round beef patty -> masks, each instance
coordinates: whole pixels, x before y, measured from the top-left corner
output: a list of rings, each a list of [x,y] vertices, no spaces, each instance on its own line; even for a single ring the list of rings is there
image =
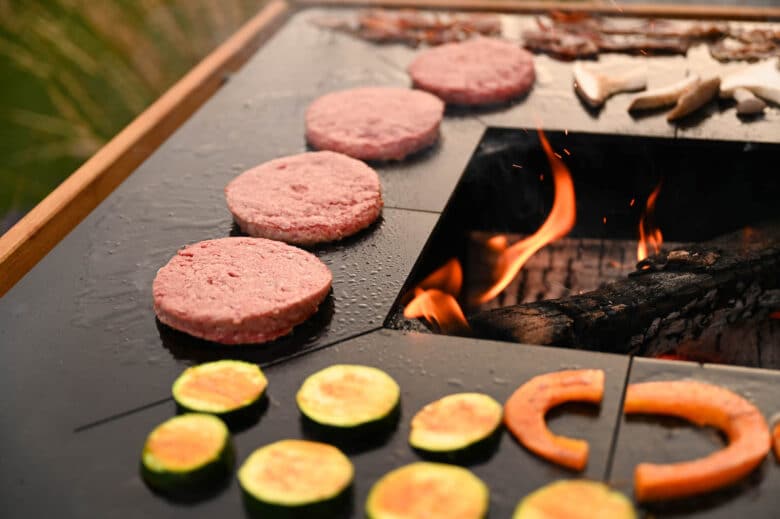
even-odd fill
[[[522,95],[530,89],[535,79],[533,56],[516,44],[493,38],[476,38],[459,43],[451,43],[428,49],[419,53],[408,69],[415,86],[432,93],[449,103],[465,105],[477,105],[503,102]]]
[[[436,97],[426,92],[401,88],[376,87],[372,88],[359,88],[330,93],[319,98],[310,105],[306,113],[306,138],[315,148],[340,152],[359,159],[370,160],[402,159],[408,155],[431,145],[437,140],[445,103]]]
[[[225,344],[260,343],[285,335],[316,312],[319,305],[330,291],[332,275],[328,267],[312,254],[284,243],[260,238],[231,237],[200,242],[184,247],[158,272],[153,284],[154,309],[160,321],[171,327],[197,337]]]
[[[379,178],[375,171],[362,162],[339,153],[324,151],[296,155],[272,160],[245,172],[230,182],[225,189],[227,205],[242,230],[250,235],[306,245],[337,240],[353,234],[374,222],[379,215],[383,204]]]

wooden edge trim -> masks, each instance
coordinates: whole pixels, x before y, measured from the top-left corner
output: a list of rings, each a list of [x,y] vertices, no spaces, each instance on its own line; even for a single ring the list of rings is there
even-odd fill
[[[540,13],[552,10],[558,10],[570,12],[584,12],[622,16],[643,16],[671,18],[723,19],[762,21],[773,21],[780,20],[780,8],[770,7],[729,6],[711,5],[633,4],[621,4],[620,0],[586,1],[578,2],[496,0],[294,0],[295,5],[308,7],[314,6],[384,7],[391,8],[419,8],[485,11],[515,13]]]
[[[271,0],[262,10],[205,58],[64,181],[0,238],[0,297],[4,294],[20,279],[148,157],[223,84],[225,74],[238,69],[279,25],[292,9],[286,0]]]

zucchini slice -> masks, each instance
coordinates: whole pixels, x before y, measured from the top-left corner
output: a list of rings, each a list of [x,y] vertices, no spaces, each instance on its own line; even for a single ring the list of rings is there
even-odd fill
[[[233,360],[221,360],[188,368],[175,381],[172,388],[173,397],[180,408],[188,412],[197,412],[213,414],[224,418],[259,403],[265,392],[268,382],[260,368],[254,364]]]
[[[489,491],[487,486],[468,470],[457,466],[428,462],[417,462],[396,469],[382,477],[372,488],[366,501],[366,514],[369,519],[391,519],[414,518],[439,519],[481,519],[487,516],[489,505]]]
[[[360,433],[372,431],[394,422],[397,418],[400,400],[400,389],[397,383],[386,373],[376,368],[358,365],[333,365],[309,376],[303,383],[295,398],[302,414],[315,424],[342,432]]]
[[[243,491],[245,503],[249,511],[260,516],[289,517],[332,517],[348,503],[355,470],[349,459],[338,449],[328,444],[302,440],[282,440],[255,450],[242,465],[238,472],[238,480]]]
[[[231,472],[234,462],[234,452],[228,428],[220,419],[208,414],[184,414],[170,419],[156,427],[148,436],[142,452],[141,467],[142,476],[149,486],[156,490],[167,493],[176,493],[203,489],[216,484]]]
[[[636,512],[630,500],[622,493],[612,490],[604,483],[586,480],[560,480],[545,486],[528,495],[520,502],[511,519],[590,519],[594,518],[605,519],[636,519]]]
[[[503,410],[502,405],[489,396],[481,393],[461,393],[446,396],[425,406],[412,419],[409,440],[411,446],[425,453],[436,455],[445,454],[449,456],[462,455],[468,452],[473,452],[485,444],[492,444],[491,440],[497,437],[496,433],[501,425]]]

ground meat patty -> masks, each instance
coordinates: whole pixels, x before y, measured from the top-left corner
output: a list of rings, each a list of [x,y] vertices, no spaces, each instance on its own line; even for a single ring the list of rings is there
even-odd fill
[[[476,38],[465,42],[447,44],[420,52],[408,69],[415,86],[433,93],[448,103],[464,105],[479,105],[506,101],[526,93],[531,87],[535,79],[535,75],[532,55],[515,44],[492,38]]]
[[[289,333],[295,325],[300,324],[314,313],[329,291],[332,279],[330,270],[312,254],[280,242],[259,238],[231,237],[200,242],[184,247],[158,272],[153,284],[154,309],[160,321],[171,327],[197,337],[225,344],[255,343],[266,342]]]
[[[245,172],[229,183],[225,189],[227,204],[241,229],[250,235],[306,245],[337,240],[353,234],[374,222],[379,215],[383,204],[379,178],[375,171],[362,162],[339,153],[325,151],[299,154],[270,161]]]
[[[337,151],[363,160],[380,160],[401,159],[432,144],[437,140],[445,103],[429,93],[407,89],[374,87],[376,88],[360,88],[330,93],[319,98],[310,105],[306,113],[306,137],[310,144],[319,149]]]

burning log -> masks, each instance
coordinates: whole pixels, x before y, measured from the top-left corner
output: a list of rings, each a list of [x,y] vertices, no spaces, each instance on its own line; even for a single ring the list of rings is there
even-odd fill
[[[470,319],[471,328],[479,335],[517,342],[659,355],[671,349],[670,345],[697,339],[712,323],[714,315],[725,324],[744,318],[765,319],[780,306],[778,297],[768,297],[777,292],[779,282],[780,250],[780,224],[741,231],[701,244],[682,247],[647,258],[638,264],[638,269],[627,278],[590,292],[558,299],[517,305],[481,312]]]
[[[550,243],[531,257],[512,281],[496,299],[473,306],[485,289],[495,282],[495,272],[499,270],[499,254],[485,246],[492,233],[472,231],[469,235],[465,264],[467,273],[464,279],[463,299],[470,305],[465,309],[471,313],[512,305],[561,298],[594,290],[623,279],[636,269],[637,240],[578,238],[562,238]],[[504,235],[510,245],[522,240],[525,236],[514,234]],[[682,244],[669,244],[667,248],[677,246]]]

